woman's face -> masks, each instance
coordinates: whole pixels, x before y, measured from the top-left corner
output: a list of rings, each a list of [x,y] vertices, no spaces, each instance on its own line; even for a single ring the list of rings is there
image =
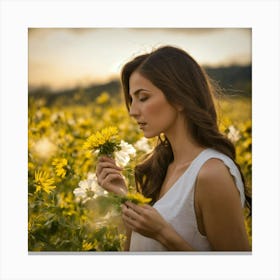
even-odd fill
[[[151,83],[150,81],[137,72],[133,72],[130,78],[129,83],[130,95],[132,100],[130,108],[130,115],[138,122],[140,129],[142,129],[145,137],[149,138],[157,136],[163,133],[168,136],[169,133],[171,133],[176,123],[178,116],[178,110],[173,106],[168,103],[162,91]]]

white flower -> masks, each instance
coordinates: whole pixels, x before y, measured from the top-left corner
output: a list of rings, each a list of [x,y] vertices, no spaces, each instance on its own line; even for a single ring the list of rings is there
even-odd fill
[[[231,124],[228,128],[229,131],[227,135],[229,139],[233,142],[235,142],[239,140],[240,138],[240,134],[238,130],[232,125]]]
[[[75,189],[74,190],[73,192],[76,197],[78,201],[82,201],[82,203],[84,203],[91,199],[94,199],[98,197],[99,196],[103,196],[107,194],[108,192],[98,185],[97,180],[96,174],[92,173],[88,173],[88,176],[86,180],[83,180],[78,183],[79,187]]]
[[[114,153],[116,162],[118,165],[123,167],[127,165],[131,157],[136,155],[136,151],[134,147],[126,142],[122,140],[120,144],[121,150]]]
[[[48,138],[44,137],[36,142],[33,147],[33,151],[39,158],[43,159],[47,159],[54,155],[57,149],[57,146],[51,142]]]
[[[59,120],[59,119],[63,119],[65,118],[64,113],[65,112],[55,112],[57,113],[53,113],[50,117],[51,122],[55,122]]]
[[[149,153],[152,151],[152,148],[149,143],[147,138],[143,137],[137,141],[134,145],[136,148],[137,149],[144,152]]]

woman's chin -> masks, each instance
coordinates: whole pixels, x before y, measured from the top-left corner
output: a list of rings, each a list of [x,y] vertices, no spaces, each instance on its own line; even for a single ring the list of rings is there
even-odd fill
[[[147,138],[152,138],[160,135],[158,134],[160,133],[154,133],[146,131],[143,131],[144,137]]]

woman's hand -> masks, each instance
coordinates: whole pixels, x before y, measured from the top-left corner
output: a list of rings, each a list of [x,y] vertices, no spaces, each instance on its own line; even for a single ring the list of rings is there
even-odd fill
[[[102,187],[109,192],[116,193],[114,194],[120,195],[124,195],[127,191],[127,189],[124,178],[121,174],[122,168],[118,167],[113,159],[112,159],[108,157],[101,157],[97,163],[96,174],[98,180],[98,184]]]
[[[137,205],[131,202],[127,201],[122,206],[122,217],[124,222],[126,226],[130,228],[134,231],[139,233],[145,236],[158,240],[163,232],[169,225],[158,212],[157,210],[149,205]]]

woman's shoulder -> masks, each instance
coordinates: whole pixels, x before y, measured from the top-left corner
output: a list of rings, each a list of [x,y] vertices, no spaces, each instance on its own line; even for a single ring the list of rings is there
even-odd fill
[[[239,175],[237,166],[236,165],[232,159],[226,155],[216,150],[209,148],[202,152],[200,158],[199,157],[198,175],[199,179],[208,181],[209,180],[217,180],[226,177],[229,179],[234,179],[232,178],[238,175]]]
[[[217,158],[210,158],[203,164],[198,174],[197,179],[196,188],[202,199],[204,198],[208,200],[210,198],[215,199],[219,199],[223,196],[227,196],[231,197],[233,193],[238,193],[235,183],[234,179],[231,174],[227,165],[221,159]]]
[[[198,174],[198,178],[199,180],[208,182],[213,180],[215,181],[227,178],[231,178],[230,173],[228,168],[222,160],[218,158],[210,158],[202,165]]]

